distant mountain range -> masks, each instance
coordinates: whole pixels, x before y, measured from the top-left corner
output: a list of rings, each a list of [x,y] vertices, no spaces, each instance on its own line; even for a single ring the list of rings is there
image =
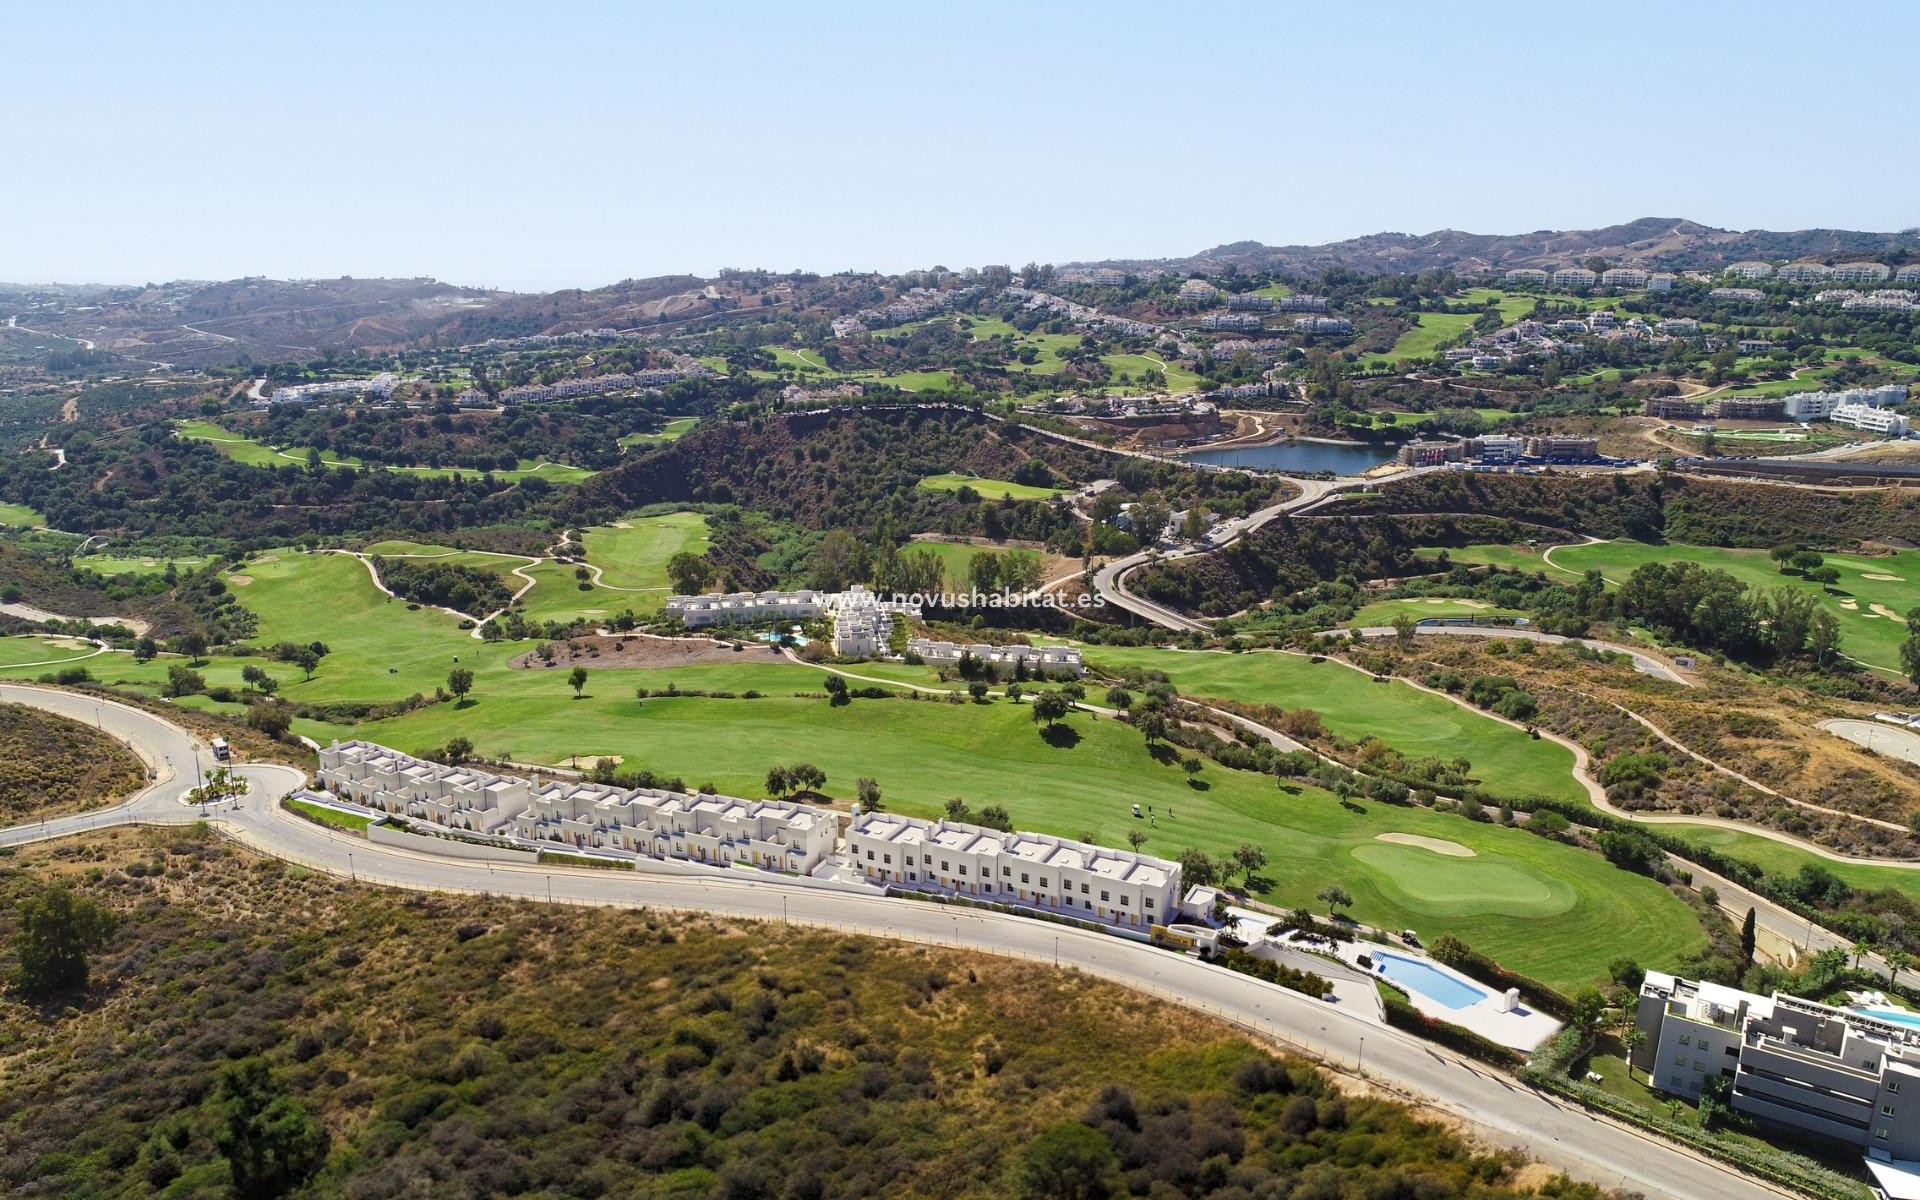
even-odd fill
[[[1416,273],[1439,269],[1497,270],[1574,265],[1594,257],[1677,270],[1714,268],[1745,259],[1872,258],[1893,254],[1920,254],[1920,229],[1883,233],[1819,228],[1792,232],[1722,230],[1684,219],[1651,217],[1594,230],[1545,231],[1508,235],[1442,230],[1424,234],[1381,233],[1322,245],[1270,246],[1250,241],[1222,245],[1188,258],[1153,262],[1117,260],[1112,264],[1189,270],[1232,264],[1243,270],[1313,272],[1336,267],[1372,273]]]
[[[751,282],[681,275],[627,280],[598,289],[516,293],[456,286],[431,279],[381,279],[184,281],[135,287],[0,284],[0,320],[12,316],[22,328],[59,334],[136,360],[202,366],[250,358],[258,363],[318,357],[329,351],[443,345],[599,328],[626,330],[685,325],[739,310],[768,313],[807,303],[777,275]],[[1644,218],[1600,229],[1492,235],[1443,230],[1421,235],[1382,233],[1321,245],[1270,246],[1254,241],[1231,242],[1189,257],[1157,260],[1115,259],[1092,265],[1189,270],[1285,271],[1308,274],[1335,267],[1370,273],[1415,273],[1441,269],[1484,271],[1577,264],[1593,258],[1679,270],[1717,268],[1742,259],[1920,259],[1920,229],[1884,233],[1823,229],[1788,232],[1724,230],[1677,218]],[[879,277],[863,277],[835,295],[879,297]]]

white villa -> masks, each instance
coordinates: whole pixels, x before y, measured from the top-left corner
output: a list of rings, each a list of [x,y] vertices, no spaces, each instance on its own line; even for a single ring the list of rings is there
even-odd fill
[[[376,744],[355,740],[343,743],[337,741],[319,750],[319,780],[324,787],[349,801],[384,812],[417,818],[450,828],[488,833],[509,822],[527,806],[530,784],[524,779],[421,760]]]
[[[758,800],[646,788],[625,790],[608,785],[552,782],[532,792],[526,808],[513,819],[512,832],[525,839],[661,859],[676,859],[721,866],[745,863],[765,869],[800,874],[808,873],[836,848],[837,820],[831,811],[784,801]]]
[[[921,638],[909,639],[907,651],[931,666],[954,666],[967,656],[1000,674],[1016,673],[1023,662],[1029,672],[1038,677],[1066,676],[1079,677],[1084,671],[1080,649],[1071,647],[1051,646],[965,644]]]
[[[279,404],[310,403],[315,401],[345,396],[358,397],[368,394],[384,401],[396,389],[400,381],[393,373],[383,372],[369,379],[353,379],[329,381],[278,388],[266,398],[255,402],[256,406]]]
[[[895,613],[918,617],[919,607],[901,601],[883,600],[864,586],[856,586],[842,592],[819,592],[808,590],[725,593],[669,596],[665,612],[691,628],[719,625],[747,625],[774,622],[795,622],[829,616],[835,617],[835,653],[852,656],[876,653],[887,643]]]
[[[928,821],[886,813],[857,813],[847,831],[847,858],[871,881],[1022,905],[1138,929],[1175,920],[1182,891],[1180,866],[1175,862],[1040,834],[1000,831],[944,820]]]

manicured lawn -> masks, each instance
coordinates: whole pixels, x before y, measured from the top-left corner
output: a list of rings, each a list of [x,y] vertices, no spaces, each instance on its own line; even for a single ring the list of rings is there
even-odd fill
[[[0,504],[0,525],[7,526],[42,527],[46,524],[44,516],[28,506],[16,504]]]
[[[251,438],[243,437],[212,422],[197,420],[176,421],[176,429],[180,436],[212,443],[221,453],[249,465],[269,467],[305,467],[308,460],[308,447],[273,448]],[[536,475],[556,484],[575,484],[596,473],[583,468],[557,463],[523,459],[511,470],[496,469],[484,472],[470,468],[444,468],[366,464],[357,458],[322,452],[320,461],[328,467],[355,467],[378,465],[380,469],[429,477],[472,476],[489,473],[497,478],[512,480]]]
[[[1165,390],[1174,393],[1194,391],[1200,386],[1200,376],[1176,363],[1169,363],[1154,354],[1113,354],[1102,356],[1101,361],[1117,374],[1129,374],[1137,382],[1129,383],[1114,383],[1104,390],[1109,392],[1134,394],[1145,390],[1138,381],[1147,371],[1160,371],[1166,379]]]
[[[1556,568],[1555,564],[1545,560],[1542,550],[1552,548],[1496,544],[1481,544],[1462,547],[1424,547],[1416,552],[1424,557],[1436,557],[1444,550],[1450,562],[1474,565],[1490,565],[1530,572],[1544,570],[1550,574],[1575,579],[1579,579],[1579,573]]]
[[[212,561],[211,556],[198,556],[162,557],[98,554],[77,557],[72,561],[76,567],[92,570],[106,576],[124,574],[147,575],[163,573],[170,564],[181,572],[197,570]]]
[[[638,432],[626,435],[618,440],[618,444],[624,447],[661,444],[676,440],[692,429],[698,422],[698,417],[689,416],[672,418],[660,430],[652,432]]]
[[[1411,428],[1426,424],[1434,419],[1434,414],[1399,410],[1389,410],[1395,418],[1395,427]],[[1474,408],[1473,411],[1489,424],[1496,425],[1515,420],[1518,414],[1503,409],[1493,408]]]
[[[325,806],[288,798],[283,801],[284,806],[290,810],[327,825],[364,833],[371,822],[371,818],[341,811]]]
[[[1354,623],[1364,627],[1389,625],[1399,613],[1407,613],[1417,620],[1429,618],[1475,617],[1488,618],[1525,616],[1521,611],[1495,607],[1483,602],[1452,598],[1422,597],[1378,601],[1364,606],[1356,612]]]
[[[1804,864],[1817,864],[1856,888],[1864,890],[1893,888],[1920,900],[1920,870],[1841,863],[1759,835],[1715,826],[1674,823],[1655,827],[1660,832],[1680,837],[1759,867],[1768,873],[1784,877],[1796,874]]]
[[[950,372],[942,370],[919,371],[888,375],[862,373],[851,377],[863,382],[891,386],[910,392],[944,391],[954,389],[954,379]]]
[[[95,654],[98,648],[76,638],[43,638],[23,635],[0,637],[0,667],[15,666],[23,664],[56,664],[69,660]],[[91,661],[87,665],[91,667],[96,664]],[[50,665],[47,670],[55,669]]]
[[[1827,554],[1824,561],[1840,571],[1840,581],[1830,589],[1806,581],[1797,575],[1782,575],[1764,550],[1729,549],[1675,544],[1659,545],[1624,540],[1558,548],[1552,550],[1552,564],[1574,574],[1598,568],[1611,584],[1620,585],[1636,567],[1649,562],[1692,561],[1709,568],[1726,571],[1756,589],[1786,585],[1812,592],[1840,621],[1843,652],[1869,665],[1892,671],[1899,670],[1899,648],[1907,633],[1903,614],[1920,603],[1920,551],[1898,551],[1882,557]]]
[[[587,529],[580,533],[588,561],[603,568],[602,582],[614,588],[663,589],[670,587],[665,568],[666,562],[681,550],[702,555],[709,546],[706,517],[700,513],[686,512],[654,516],[628,516],[610,525]]]
[[[1376,683],[1369,676],[1329,659],[1317,664],[1298,654],[1191,652],[1084,645],[1087,662],[1106,671],[1131,666],[1164,672],[1181,694],[1316,710],[1330,732],[1356,740],[1372,734],[1409,757],[1466,758],[1489,791],[1513,795],[1544,795],[1585,802],[1586,792],[1572,777],[1572,753],[1550,741],[1530,738],[1523,732],[1440,697],[1398,682]]]
[[[927,490],[949,492],[957,491],[962,487],[970,487],[986,499],[997,499],[1008,495],[1017,500],[1043,500],[1052,499],[1066,494],[1066,489],[1042,487],[952,473],[924,477],[917,486]]]

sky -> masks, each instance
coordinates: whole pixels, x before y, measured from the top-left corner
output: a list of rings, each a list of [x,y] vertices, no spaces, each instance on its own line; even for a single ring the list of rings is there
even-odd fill
[[[735,266],[822,272],[1189,255],[1225,242],[1314,243],[1384,231],[1512,232],[1607,225],[1644,216],[1683,217],[1726,228],[1893,230],[1920,224],[1919,98],[1904,81],[1909,48],[1920,43],[1920,5],[1739,3],[1131,3],[572,3],[151,3],[0,3],[0,281],[134,283],[178,278],[428,276],[466,285],[538,290]]]

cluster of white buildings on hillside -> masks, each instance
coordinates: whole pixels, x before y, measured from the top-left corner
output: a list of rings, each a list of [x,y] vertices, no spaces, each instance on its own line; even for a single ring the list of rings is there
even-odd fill
[[[1677,1096],[1698,1097],[1709,1079],[1730,1080],[1732,1109],[1772,1125],[1841,1142],[1863,1151],[1885,1194],[1912,1196],[1920,1185],[1920,1029],[1910,1023],[1775,993],[1771,997],[1649,971],[1640,989],[1635,1024],[1645,1038],[1632,1054],[1632,1065],[1646,1072],[1654,1087]]]
[[[1296,332],[1318,335],[1327,334],[1347,334],[1353,331],[1352,321],[1344,317],[1306,315],[1294,318],[1293,327]]]
[[[747,866],[794,875],[818,875],[843,853],[839,813],[802,803],[567,781],[536,781],[422,760],[370,742],[335,742],[319,751],[318,783],[337,798],[362,808],[411,818],[447,829],[485,833],[533,848],[552,845],[614,858],[675,860],[721,867]],[[1184,895],[1179,864],[1127,851],[1047,836],[855,810],[844,839],[844,863],[878,886],[965,896],[1136,930],[1177,920]]]
[[[1888,410],[1906,402],[1908,389],[1906,383],[1890,383],[1879,387],[1796,393],[1791,393],[1782,398],[1782,411],[1787,418],[1802,422],[1821,420],[1856,429],[1895,436],[1905,436],[1911,431],[1908,417]]]
[[[1038,678],[1061,677],[1078,677],[1084,673],[1081,651],[1075,647],[1055,646],[965,644],[922,638],[908,640],[907,653],[930,665],[956,667],[969,660],[999,675],[1012,675],[1024,672]]]
[[[661,388],[681,380],[713,374],[708,368],[695,361],[681,366],[645,369],[633,372],[617,372],[600,375],[560,380],[550,384],[530,384],[507,388],[498,394],[500,403],[509,404],[562,400],[633,388]],[[461,396],[462,401],[479,393],[470,391]]]
[[[848,657],[866,657],[883,652],[890,641],[895,615],[920,616],[920,607],[902,600],[884,600],[865,587],[857,585],[843,592],[818,592],[809,589],[669,596],[666,607],[667,617],[678,619],[689,628],[801,621],[832,617],[834,622],[833,646],[836,653]]]
[[[1166,328],[1155,324],[1105,313],[1094,307],[1083,305],[1059,296],[1013,285],[1002,290],[1002,298],[1019,303],[1024,309],[1045,311],[1064,317],[1076,327],[1096,329],[1122,336],[1156,338],[1172,336]]]
[[[1823,289],[1814,296],[1815,303],[1840,305],[1844,311],[1907,311],[1915,306],[1915,292],[1907,289],[1888,288],[1863,292],[1856,289]]]
[[[857,813],[846,835],[848,861],[871,881],[934,889],[989,901],[1015,903],[1137,929],[1170,922],[1178,915],[1182,898],[1180,865],[1129,851],[1106,848],[1040,834],[999,831],[963,823],[921,820],[888,813]]]
[[[400,381],[392,372],[383,372],[369,379],[337,380],[281,387],[263,399],[255,402],[256,406],[279,404],[303,404],[346,397],[356,398],[369,397],[385,401],[399,385]]]

